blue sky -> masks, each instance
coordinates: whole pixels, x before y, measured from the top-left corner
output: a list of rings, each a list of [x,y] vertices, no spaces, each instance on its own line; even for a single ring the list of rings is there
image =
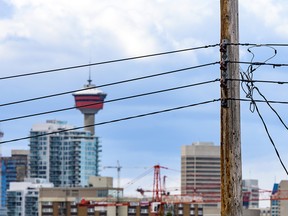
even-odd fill
[[[220,27],[219,0],[198,1],[194,0],[149,0],[103,1],[93,0],[73,1],[63,0],[59,1],[19,0],[0,0],[0,77],[19,74],[96,62],[219,43]],[[220,130],[219,113],[219,102],[213,103],[148,117],[104,125],[96,127],[96,134],[101,137],[103,148],[102,165],[116,165],[118,159],[123,167],[121,174],[121,182],[127,182],[144,172],[145,168],[158,164],[180,171],[180,150],[182,145],[187,145],[199,141],[211,141],[219,145]],[[272,189],[273,183],[287,178],[275,154],[257,114],[249,112],[249,103],[241,103],[243,178],[257,178],[262,189]],[[117,81],[218,61],[220,55],[218,47],[207,49],[90,67],[93,83],[100,85]],[[253,43],[286,43],[288,36],[288,3],[283,0],[241,0],[239,4],[240,42]],[[101,122],[120,118],[219,98],[219,82],[210,84],[128,100],[105,104],[104,109],[97,114],[96,121]],[[89,67],[55,73],[0,80],[1,99],[0,103],[4,103],[78,89],[88,81]],[[101,88],[107,95],[107,100],[184,85],[211,80],[219,78],[219,65],[124,84]],[[76,110],[68,111],[0,123],[0,127],[5,133],[4,140],[27,136],[33,124],[43,122],[49,119],[65,120],[77,127],[83,125],[82,114]],[[72,94],[11,106],[1,107],[0,118],[1,119],[74,106]],[[259,107],[266,121],[284,162],[288,166],[287,132],[270,110],[263,103]],[[288,81],[287,68],[275,68],[262,66],[255,72],[254,79]],[[264,95],[273,100],[287,101],[286,85],[258,84]],[[28,148],[28,140],[2,144],[2,155],[8,155],[11,149]],[[263,47],[255,49],[257,61],[262,61],[273,54],[270,49]],[[271,62],[285,63],[288,49],[277,47],[278,54]],[[240,47],[240,56],[242,61],[249,61],[251,57],[245,47]],[[286,105],[274,105],[285,121],[287,118]],[[180,172],[168,173],[168,184],[170,175],[174,185],[180,181]],[[116,170],[104,169],[102,175],[116,176]],[[145,181],[134,186],[149,187],[146,183],[153,180],[152,176]],[[241,65],[242,70],[247,70],[247,65]]]

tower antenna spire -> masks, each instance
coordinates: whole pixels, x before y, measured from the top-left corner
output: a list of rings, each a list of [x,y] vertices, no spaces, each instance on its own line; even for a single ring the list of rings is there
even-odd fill
[[[88,81],[88,86],[90,86],[92,82],[91,75],[91,58],[89,61],[89,77],[87,81]]]

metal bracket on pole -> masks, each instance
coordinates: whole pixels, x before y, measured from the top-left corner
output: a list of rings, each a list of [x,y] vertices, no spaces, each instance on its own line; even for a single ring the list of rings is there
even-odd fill
[[[228,104],[227,97],[228,99],[227,91],[228,93],[227,88],[228,88],[227,83],[228,74],[227,70],[228,56],[228,52],[227,47],[228,41],[227,39],[223,39],[220,45],[221,58],[220,63],[221,77],[220,81],[221,93],[221,106],[224,107],[228,108]]]

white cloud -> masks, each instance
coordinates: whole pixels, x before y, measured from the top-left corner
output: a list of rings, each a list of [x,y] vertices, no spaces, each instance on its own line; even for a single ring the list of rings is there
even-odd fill
[[[288,3],[284,0],[256,0],[252,1],[246,0],[242,0],[238,2],[240,3],[240,5],[247,11],[249,12],[252,19],[258,18],[257,19],[261,21],[262,21],[264,25],[268,28],[270,32],[266,32],[266,34],[268,34],[274,31],[275,32],[280,36],[284,38],[288,37],[287,25],[288,27],[288,19],[287,15]],[[253,25],[252,22],[251,25]]]
[[[280,5],[271,0],[256,0],[252,1],[246,0],[241,0],[240,3],[241,6],[253,14],[257,16],[257,18],[261,18],[265,23],[266,25],[270,25],[278,22],[279,20]]]
[[[203,20],[210,19],[215,14],[214,7],[208,7],[208,2],[195,4],[193,1],[184,0],[180,2],[168,1],[125,1],[125,3],[118,1],[96,1],[86,0],[81,2],[64,0],[58,1],[13,0],[14,12],[12,19],[5,20],[0,23],[1,30],[0,39],[8,40],[13,36],[35,41],[48,46],[72,46],[76,44],[86,47],[88,43],[96,43],[96,46],[107,44],[112,44],[129,55],[150,53],[160,49],[166,46],[176,48],[197,44],[201,44],[202,38],[197,38],[195,30],[199,31],[199,28],[205,28],[202,24]]]

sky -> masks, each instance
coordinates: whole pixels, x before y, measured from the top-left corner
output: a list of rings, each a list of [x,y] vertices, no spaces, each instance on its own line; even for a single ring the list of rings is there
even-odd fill
[[[19,0],[0,0],[0,78],[10,76],[92,63],[215,44],[220,43],[220,0],[197,1],[193,0],[131,0],[115,1],[85,0],[79,1],[63,0],[59,1]],[[162,171],[167,177],[167,186],[180,187],[181,146],[197,142],[212,142],[219,146],[220,134],[220,102],[213,102],[208,104],[196,106],[171,112],[103,125],[96,126],[96,133],[100,138],[102,147],[101,166],[117,166],[117,160],[122,167],[120,175],[121,186],[125,186],[157,163],[171,169]],[[210,48],[88,67],[9,79],[0,79],[0,104],[80,89],[86,84],[90,71],[93,83],[99,86],[115,82],[219,61],[219,46]],[[243,179],[259,179],[259,188],[271,190],[274,183],[287,178],[257,113],[250,112],[250,103],[241,102],[241,138]],[[239,5],[239,22],[240,42],[263,44],[288,42],[288,2],[284,0],[240,0]],[[213,100],[220,98],[219,82],[212,82],[208,84],[104,104],[104,109],[96,115],[96,123]],[[73,109],[65,111],[15,120],[3,121],[4,119],[75,106],[72,94],[66,94],[61,96],[14,105],[0,107],[0,128],[4,133],[3,141],[28,136],[33,124],[42,123],[50,119],[63,120],[74,126],[83,126],[83,115],[77,110]],[[219,65],[214,65],[167,75],[100,88],[107,94],[106,101],[123,97],[218,79],[220,74]],[[260,103],[259,108],[285,165],[288,167],[287,131],[266,104]],[[288,81],[287,67],[260,66],[254,73],[253,79],[265,80]],[[287,101],[287,85],[256,83],[268,100]],[[251,48],[255,56],[254,61],[264,61],[274,55],[274,50],[268,47]],[[12,149],[28,149],[28,140],[22,140],[1,145],[3,155],[9,155]],[[153,180],[153,172],[145,178],[129,186],[131,195],[139,187],[151,189]],[[287,63],[288,47],[276,47],[277,54],[269,63]],[[248,46],[240,46],[240,61],[250,61],[252,55],[247,50]],[[272,104],[285,122],[287,118],[286,105]],[[117,177],[116,169],[103,169],[101,175]],[[241,70],[246,71],[249,65],[242,64]],[[241,89],[241,99],[246,97]],[[262,99],[255,93],[256,99]]]

